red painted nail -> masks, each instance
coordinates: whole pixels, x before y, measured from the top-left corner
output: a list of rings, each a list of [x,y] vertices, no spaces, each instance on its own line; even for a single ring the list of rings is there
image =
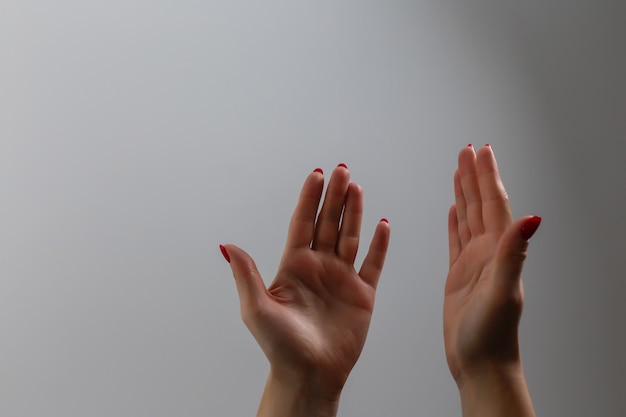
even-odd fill
[[[346,169],[348,168],[346,164],[342,163],[341,163],[336,166],[338,167],[342,167]]]
[[[523,239],[528,240],[532,237],[538,228],[541,222],[541,217],[537,216],[533,216],[527,220],[521,229],[521,235]]]
[[[317,168],[313,171],[319,173],[323,175],[323,170],[321,168]]]
[[[471,148],[472,146],[472,144],[471,143],[466,146]]]
[[[388,219],[384,218],[383,218],[379,221],[387,223],[388,225],[389,223]]]
[[[222,254],[228,263],[230,263],[230,257],[226,249],[223,245],[219,245],[220,250]]]
[[[485,144],[485,147],[491,147],[491,145],[489,144]]]

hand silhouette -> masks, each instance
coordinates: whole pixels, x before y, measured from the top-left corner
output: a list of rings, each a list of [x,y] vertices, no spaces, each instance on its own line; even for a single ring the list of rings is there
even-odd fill
[[[341,391],[362,350],[368,330],[373,309],[376,288],[382,269],[389,241],[390,229],[385,218],[379,222],[359,273],[353,268],[358,249],[363,207],[363,195],[361,187],[351,181],[346,165],[340,164],[332,173],[321,210],[317,216],[324,183],[323,172],[317,168],[306,179],[290,223],[286,246],[276,275],[270,286],[266,287],[251,257],[241,249],[233,245],[221,246],[223,253],[230,262],[240,299],[242,318],[270,362],[270,374],[258,415],[331,415],[335,413]]]
[[[463,390],[495,384],[514,385],[523,380],[518,341],[518,326],[522,311],[524,295],[521,274],[529,239],[539,226],[541,219],[536,216],[527,216],[513,222],[508,197],[500,178],[496,162],[491,147],[487,145],[476,152],[471,145],[459,151],[458,168],[454,176],[455,203],[449,211],[449,236],[450,268],[445,287],[444,310],[444,338],[447,358],[450,370],[463,396]],[[469,409],[464,405],[464,415],[469,415]],[[487,415],[486,408],[483,402],[483,412],[479,415]],[[524,381],[522,391],[527,391]],[[471,397],[477,399],[476,392]]]

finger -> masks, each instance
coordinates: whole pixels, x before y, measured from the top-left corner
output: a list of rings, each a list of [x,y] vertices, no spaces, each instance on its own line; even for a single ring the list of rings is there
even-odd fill
[[[456,206],[452,205],[449,211],[448,220],[449,251],[450,266],[454,263],[460,254],[462,249],[462,247],[459,235],[457,213]]]
[[[390,228],[387,219],[381,219],[378,224],[375,231],[367,254],[359,272],[361,279],[375,289],[377,286],[384,263],[389,243],[390,235]]]
[[[362,189],[357,183],[349,183],[347,194],[337,246],[337,253],[340,258],[349,264],[353,264],[357,254],[362,220],[363,208],[363,194]]]
[[[295,209],[290,222],[288,233],[286,246],[292,248],[305,247],[309,247],[313,238],[315,229],[315,220],[323,189],[324,180],[322,170],[318,168],[307,177],[304,183]]]
[[[478,180],[476,170],[476,155],[473,147],[470,145],[460,151],[458,159],[460,180],[466,203],[467,221],[467,225],[472,236],[481,235],[484,230],[482,215],[482,204]]]
[[[511,290],[516,290],[519,286],[523,265],[526,258],[529,239],[537,230],[541,222],[541,218],[537,216],[526,216],[511,224],[504,232],[499,241],[495,257],[495,275],[498,279],[496,285],[501,287],[504,291]]]
[[[457,220],[457,225],[459,236],[462,246],[464,246],[468,244],[471,238],[471,234],[467,222],[467,212],[466,203],[461,184],[461,181],[458,169],[457,169],[454,175],[454,181],[455,201]]]
[[[315,226],[315,233],[312,247],[315,249],[335,252],[336,248],[340,222],[346,198],[349,182],[349,172],[344,164],[340,164],[333,172],[330,179],[322,207],[317,219]]]
[[[267,293],[265,285],[259,272],[253,260],[246,252],[234,245],[229,244],[223,246],[222,251],[229,262],[234,276],[240,301],[242,316],[247,325],[255,313],[259,311],[263,302],[267,299]]]
[[[488,145],[486,145],[477,152],[476,161],[476,168],[479,184],[482,203],[482,215],[485,231],[490,232],[503,232],[512,222],[512,216],[508,196],[500,177],[495,157],[492,148]]]

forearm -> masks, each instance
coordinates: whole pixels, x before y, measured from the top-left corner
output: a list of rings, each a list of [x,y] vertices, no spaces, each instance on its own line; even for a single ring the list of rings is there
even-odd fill
[[[470,378],[465,379],[458,384],[461,398],[462,417],[536,417],[522,368],[521,363],[515,365],[506,367],[492,366],[486,366],[482,372]]]
[[[339,394],[331,395],[324,393],[320,387],[305,378],[287,381],[278,377],[270,371],[256,417],[335,417],[337,413],[339,402]]]

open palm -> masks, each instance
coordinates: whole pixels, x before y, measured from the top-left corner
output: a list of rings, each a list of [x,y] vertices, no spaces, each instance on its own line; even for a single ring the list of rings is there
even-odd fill
[[[358,249],[363,207],[362,189],[356,184],[350,182],[349,171],[341,164],[333,171],[319,216],[317,212],[322,195],[324,180],[321,170],[316,170],[307,177],[290,223],[287,241],[282,260],[272,284],[266,288],[251,258],[242,250],[233,245],[226,245],[224,249],[230,258],[239,293],[243,320],[267,356],[274,374],[282,375],[287,379],[305,374],[326,390],[339,392],[362,351],[372,314],[376,288],[386,254],[390,231],[386,221],[379,222],[366,257],[358,273],[353,266]]]
[[[450,268],[445,288],[444,309],[444,336],[447,360],[452,374],[457,381],[464,375],[468,375],[489,363],[504,363],[519,360],[517,331],[523,304],[523,288],[521,280],[522,265],[526,255],[527,241],[539,225],[540,218],[528,216],[513,222],[508,198],[500,178],[495,158],[490,147],[486,146],[476,152],[469,146],[459,153],[458,168],[454,177],[455,203],[449,211]]]

